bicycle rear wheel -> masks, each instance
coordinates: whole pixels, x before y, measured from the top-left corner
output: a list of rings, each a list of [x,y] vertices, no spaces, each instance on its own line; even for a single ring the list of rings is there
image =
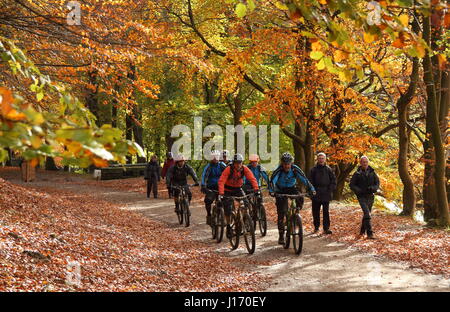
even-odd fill
[[[267,232],[267,224],[266,213],[265,208],[263,204],[261,204],[258,210],[258,220],[260,232],[262,237],[266,236]]]
[[[293,245],[295,252],[298,256],[302,251],[303,243],[303,233],[302,220],[300,215],[299,214],[295,214],[292,219],[292,223],[291,227],[292,231]]]
[[[184,207],[183,209],[185,221],[185,227],[189,227],[190,223],[190,213],[189,204],[187,199],[185,199],[184,202]]]
[[[220,208],[221,207],[217,208],[216,219],[215,223],[216,231],[216,242],[218,243],[222,242],[225,224],[224,210]]]
[[[249,254],[253,254],[255,250],[256,246],[255,235],[255,229],[253,225],[253,221],[249,214],[245,213],[243,217],[243,232],[245,244]]]
[[[239,219],[238,215],[233,212],[232,213],[230,219],[231,222],[230,227],[231,227],[230,231],[230,235],[229,239],[232,250],[234,250],[239,246],[239,242],[241,230],[241,223]]]

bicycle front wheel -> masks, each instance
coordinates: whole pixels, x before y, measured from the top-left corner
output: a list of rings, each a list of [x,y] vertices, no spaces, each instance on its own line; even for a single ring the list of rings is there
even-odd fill
[[[241,223],[238,215],[233,212],[232,211],[231,220],[229,238],[230,244],[232,248],[232,250],[234,250],[239,247],[239,242],[241,230]]]
[[[244,240],[249,254],[253,254],[255,250],[256,246],[255,235],[255,230],[253,225],[253,221],[249,214],[246,213],[243,218],[243,230]]]
[[[295,214],[292,219],[291,229],[292,229],[293,246],[296,254],[298,255],[302,252],[303,242],[303,233],[302,220],[300,215],[299,214]]]
[[[183,209],[182,204],[180,201],[178,210],[177,215],[178,221],[180,225],[183,224]]]
[[[216,231],[215,229],[216,235],[216,242],[219,243],[222,241],[223,237],[224,230],[225,224],[224,210],[221,208],[217,208],[216,215],[216,219],[215,223]]]
[[[185,227],[189,227],[190,223],[190,215],[189,202],[186,200],[184,200],[184,209],[183,209],[185,221]]]

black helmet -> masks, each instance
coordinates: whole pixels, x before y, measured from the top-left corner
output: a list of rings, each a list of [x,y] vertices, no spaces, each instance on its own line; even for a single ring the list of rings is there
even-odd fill
[[[290,153],[286,152],[287,153],[283,153],[281,157],[281,162],[283,163],[287,163],[289,164],[293,162],[294,160],[294,159]]]
[[[237,162],[240,163],[238,162],[242,163],[244,159],[242,155],[238,153],[236,154],[235,154],[233,158],[233,162]]]

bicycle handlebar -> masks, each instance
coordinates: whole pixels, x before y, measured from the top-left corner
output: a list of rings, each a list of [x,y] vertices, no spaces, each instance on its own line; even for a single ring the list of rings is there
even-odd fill
[[[174,185],[170,186],[171,188],[180,189],[180,190],[185,188],[188,187],[192,187],[200,185],[198,184],[189,184],[182,186]]]
[[[303,197],[308,195],[308,193],[291,194],[285,194],[275,193],[275,197],[283,197],[296,199],[297,198]]]

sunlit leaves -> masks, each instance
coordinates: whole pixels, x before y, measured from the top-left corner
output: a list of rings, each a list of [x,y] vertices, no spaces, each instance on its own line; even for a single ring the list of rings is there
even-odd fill
[[[28,58],[8,40],[0,38],[0,55],[7,60],[13,72],[30,78],[33,82],[28,89],[36,94],[36,102],[43,100],[46,93],[56,95],[59,106],[58,112],[37,110],[31,103],[26,103],[26,100],[5,87],[0,86],[0,130],[3,134],[0,139],[0,148],[2,158],[6,156],[3,148],[10,148],[21,153],[24,158],[34,163],[46,156],[61,156],[65,163],[75,164],[83,167],[88,166],[92,163],[99,166],[106,166],[108,161],[124,162],[127,153],[143,155],[142,148],[132,142],[123,140],[121,131],[107,126],[98,129],[93,122],[94,118],[90,111],[86,109],[80,101],[67,92],[65,86],[54,83],[46,76],[42,75]]]

